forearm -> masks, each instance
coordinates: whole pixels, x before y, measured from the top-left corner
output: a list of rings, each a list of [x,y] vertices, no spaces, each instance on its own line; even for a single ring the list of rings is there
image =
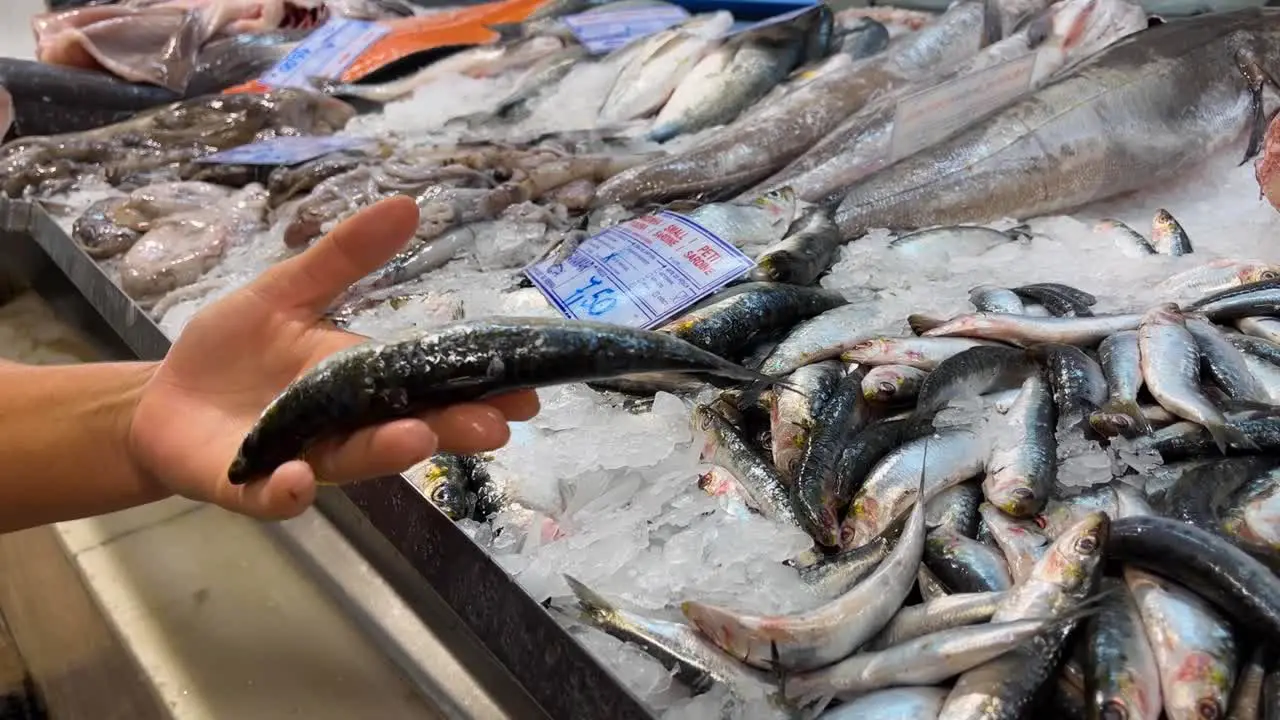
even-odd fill
[[[128,439],[131,418],[142,389],[157,365],[150,363],[106,363],[45,367],[34,367],[0,361],[0,532],[123,509],[163,498],[169,493],[158,484],[143,477],[130,456]]]

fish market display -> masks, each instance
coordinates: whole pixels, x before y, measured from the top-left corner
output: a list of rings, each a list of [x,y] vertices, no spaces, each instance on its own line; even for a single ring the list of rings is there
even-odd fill
[[[1280,219],[1274,78],[1280,77],[1280,10],[1254,8],[1159,23],[1125,0],[967,0],[930,14],[896,7],[812,8],[746,30],[728,10],[685,13],[660,0],[555,0],[492,23],[495,40],[368,81],[318,77],[311,88],[206,95],[251,76],[295,45],[311,26],[265,15],[249,31],[202,39],[180,94],[45,65],[28,79],[3,73],[18,139],[0,148],[5,195],[42,202],[78,246],[173,338],[200,309],[305,247],[350,214],[394,194],[416,199],[420,226],[403,251],[349,289],[326,313],[335,324],[370,338],[300,377],[265,410],[228,469],[231,482],[253,483],[324,438],[427,409],[519,388],[537,388],[544,408],[496,452],[470,456],[440,453],[403,473],[420,496],[459,526],[659,718],[708,718],[1259,718],[1274,714],[1280,674],[1280,374]],[[525,268],[578,268],[598,244],[655,224],[655,244],[697,230],[741,251],[755,266],[644,325],[586,321],[565,319]],[[579,41],[565,15],[664,12],[672,20],[612,50]],[[299,156],[218,161],[212,154],[290,135],[325,149]],[[323,3],[336,14],[394,16],[396,3]],[[79,92],[103,113],[82,119],[71,112]]]

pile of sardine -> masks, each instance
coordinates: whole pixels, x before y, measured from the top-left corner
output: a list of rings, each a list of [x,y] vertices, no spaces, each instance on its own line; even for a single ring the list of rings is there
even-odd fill
[[[695,602],[683,603],[684,624],[631,612],[570,579],[587,621],[652,653],[699,692],[721,683],[747,705],[785,716],[842,718],[1265,717],[1280,710],[1280,695],[1262,690],[1280,683],[1280,663],[1270,650],[1280,625],[1280,418],[1280,281],[1232,282],[1182,307],[1165,303],[1140,312],[1102,313],[1090,292],[1055,283],[973,289],[974,311],[946,319],[912,316],[910,336],[866,336],[858,306],[822,289],[753,281],[732,287],[660,331],[783,380],[766,391],[754,386],[698,395],[692,419],[706,441],[704,489],[738,496],[751,510],[809,531],[815,548],[790,564],[826,601],[810,610],[780,617]],[[1107,460],[1080,481],[1060,478],[1060,468],[1087,447]],[[651,375],[625,384],[595,383],[601,389],[675,388],[673,378]]]

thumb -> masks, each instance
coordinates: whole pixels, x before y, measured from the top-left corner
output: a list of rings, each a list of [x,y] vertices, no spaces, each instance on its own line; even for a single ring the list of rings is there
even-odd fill
[[[409,242],[418,227],[419,213],[415,201],[407,196],[393,196],[364,209],[342,222],[303,253],[270,267],[250,285],[251,290],[278,308],[303,310],[319,315],[326,311],[332,302],[351,285],[383,265]]]

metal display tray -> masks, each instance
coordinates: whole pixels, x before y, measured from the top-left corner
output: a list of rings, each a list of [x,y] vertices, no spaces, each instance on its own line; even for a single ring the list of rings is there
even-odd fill
[[[506,716],[520,720],[544,717],[584,720],[637,720],[653,718],[644,705],[578,643],[479,546],[399,475],[348,486],[321,488],[315,506],[424,624],[442,638],[453,655]],[[87,334],[112,359],[162,359],[171,344],[166,336],[37,203],[0,198],[0,270],[16,275],[44,299],[59,317]],[[410,655],[394,647],[395,638],[373,637],[411,678],[420,674],[417,668],[405,666]],[[322,569],[326,558],[312,556],[303,565]],[[449,716],[467,717],[465,709]]]

